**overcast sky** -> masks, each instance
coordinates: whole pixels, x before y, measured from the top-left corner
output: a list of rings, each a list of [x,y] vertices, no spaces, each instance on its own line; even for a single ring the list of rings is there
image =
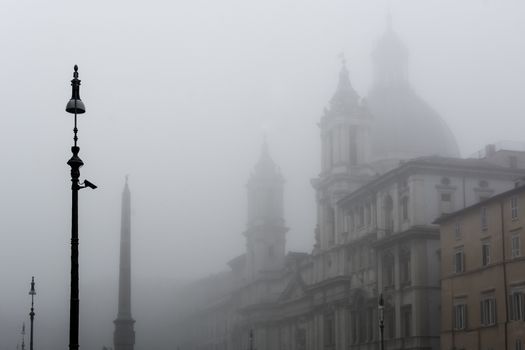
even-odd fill
[[[244,251],[245,184],[260,152],[263,135],[266,131],[271,154],[287,179],[285,201],[289,250],[311,251],[315,221],[314,193],[309,182],[319,173],[319,137],[317,123],[335,88],[340,64],[338,53],[345,52],[353,85],[361,96],[366,96],[372,84],[371,50],[385,29],[387,12],[390,7],[394,28],[410,51],[410,80],[415,90],[443,117],[456,137],[463,156],[468,156],[486,144],[502,140],[525,142],[524,94],[525,88],[525,2],[518,0],[303,0],[83,1],[3,0],[0,9],[0,156],[2,175],[0,194],[0,350],[15,349],[21,322],[28,319],[30,277],[37,276],[36,333],[40,349],[66,348],[69,305],[70,178],[67,163],[71,153],[73,118],[63,110],[69,98],[73,64],[80,65],[81,95],[88,112],[79,117],[80,156],[85,163],[80,174],[100,187],[96,191],[84,190],[80,193],[81,349],[100,349],[103,344],[112,345],[113,320],[116,316],[120,198],[125,175],[129,173],[132,198],[133,313],[137,321],[137,350],[150,349],[156,311],[170,309],[169,296],[177,284],[226,269],[226,262]]]

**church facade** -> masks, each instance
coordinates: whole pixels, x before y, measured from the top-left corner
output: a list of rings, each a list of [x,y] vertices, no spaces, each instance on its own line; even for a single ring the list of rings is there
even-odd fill
[[[512,188],[516,179],[525,176],[525,157],[524,153],[490,150],[482,159],[460,159],[456,141],[444,122],[411,88],[407,75],[407,51],[390,26],[373,54],[376,75],[374,86],[367,99],[360,98],[353,88],[345,65],[341,68],[337,89],[319,122],[321,142],[321,170],[319,176],[312,180],[317,206],[317,223],[314,248],[308,253],[286,252],[286,226],[283,209],[284,178],[265,146],[248,182],[248,219],[245,233],[246,251],[228,263],[230,270],[192,284],[177,301],[182,304],[174,334],[181,350],[316,350],[379,349],[378,304],[379,294],[384,296],[385,349],[440,349],[440,272],[439,227],[433,223],[436,218]]]

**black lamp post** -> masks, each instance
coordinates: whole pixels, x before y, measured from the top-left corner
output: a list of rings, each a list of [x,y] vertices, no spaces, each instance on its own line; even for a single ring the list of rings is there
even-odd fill
[[[249,333],[250,341],[250,349],[248,350],[254,350],[254,338],[253,329],[250,329],[250,335]]]
[[[31,295],[31,310],[29,314],[30,316],[30,350],[33,350],[33,333],[34,315],[35,317],[34,308],[34,295],[36,295],[35,287],[34,276],[32,278],[30,292],[29,290],[29,295]]]
[[[78,78],[78,66],[75,64],[73,78],[71,81],[72,91],[72,96],[66,107],[66,111],[74,115],[74,144],[71,149],[73,155],[67,163],[71,168],[72,212],[71,241],[71,283],[70,306],[70,319],[69,350],[78,350],[79,346],[78,340],[79,330],[79,285],[78,246],[79,242],[78,237],[78,190],[87,187],[95,189],[95,185],[86,180],[81,184],[79,183],[80,171],[80,167],[84,165],[83,161],[78,157],[79,149],[77,145],[77,131],[77,114],[81,114],[85,113],[85,107],[79,95],[80,80]]]
[[[379,297],[378,305],[379,317],[380,341],[380,350],[384,350],[384,302],[382,292]]]
[[[25,323],[24,321],[21,333],[22,339],[22,341],[21,350],[25,350]]]

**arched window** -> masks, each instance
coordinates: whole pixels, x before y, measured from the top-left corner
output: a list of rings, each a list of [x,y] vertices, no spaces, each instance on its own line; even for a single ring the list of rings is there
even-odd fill
[[[355,128],[350,128],[349,135],[349,142],[350,146],[349,153],[349,161],[350,165],[356,165],[358,162],[358,153],[357,146],[358,148],[357,137],[357,133]]]
[[[333,244],[335,241],[335,211],[332,207],[328,205],[326,211],[327,216],[326,221],[328,239],[328,243]]]

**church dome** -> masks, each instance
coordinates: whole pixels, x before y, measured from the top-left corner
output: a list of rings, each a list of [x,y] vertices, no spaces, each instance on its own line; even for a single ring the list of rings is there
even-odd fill
[[[374,72],[375,76],[374,84],[367,98],[368,108],[373,116],[374,122],[371,128],[371,146],[372,156],[376,159],[385,159],[392,158],[407,159],[421,156],[436,155],[452,157],[459,157],[459,150],[454,135],[439,114],[417,95],[408,82],[408,51],[392,28],[389,20],[388,30],[379,41],[373,53]]]

